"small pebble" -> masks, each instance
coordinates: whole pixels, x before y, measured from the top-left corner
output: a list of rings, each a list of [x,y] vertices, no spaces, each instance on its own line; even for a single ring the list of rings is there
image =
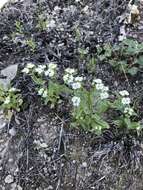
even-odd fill
[[[5,183],[9,184],[13,182],[14,180],[13,176],[11,175],[7,175],[5,179]]]
[[[16,135],[16,131],[14,127],[9,130],[9,134],[12,136],[15,136]]]
[[[53,190],[54,189],[53,186],[50,185],[48,188],[48,190]]]
[[[87,163],[85,162],[83,162],[82,165],[82,167],[86,168],[87,167]]]

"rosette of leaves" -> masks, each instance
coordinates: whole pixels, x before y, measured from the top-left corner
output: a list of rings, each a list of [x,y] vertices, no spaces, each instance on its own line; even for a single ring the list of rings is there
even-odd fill
[[[109,63],[118,71],[123,72],[129,74],[133,76],[137,74],[137,72],[141,71],[143,68],[143,43],[139,43],[138,41],[131,39],[126,39],[124,40],[118,44],[113,45],[109,44],[106,44],[102,46],[97,47],[97,55],[98,59],[102,62]]]
[[[104,113],[108,110],[109,106],[109,102],[106,98],[105,100],[101,100],[99,96],[100,96],[98,91],[97,91],[95,87],[93,87],[89,90],[86,89],[82,87],[74,92],[74,96],[80,97],[80,104],[78,107],[74,107],[73,110],[72,114],[73,118],[72,126],[76,127],[78,126],[88,131],[94,132],[97,134],[101,134],[101,133],[103,129],[107,129],[109,128],[109,124],[105,121],[104,117]]]

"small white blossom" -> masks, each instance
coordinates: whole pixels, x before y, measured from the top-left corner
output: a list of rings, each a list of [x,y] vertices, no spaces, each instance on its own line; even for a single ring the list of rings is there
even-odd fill
[[[49,68],[46,72],[45,70],[45,75],[51,77],[53,77],[55,74],[54,70],[50,69]]]
[[[129,96],[129,92],[126,90],[122,90],[124,91],[120,91],[119,94],[122,96]]]
[[[93,81],[94,85],[96,83],[97,84],[101,84],[102,82],[102,80],[100,79],[94,79]]]
[[[16,92],[17,90],[17,89],[13,87],[9,89],[9,92]]]
[[[72,84],[72,88],[75,90],[81,88],[81,83],[80,82],[76,82]]]
[[[107,92],[102,92],[100,95],[101,100],[106,99],[110,96],[109,95]]]
[[[31,63],[28,63],[26,67],[29,69],[35,68],[34,67],[35,65]]]
[[[131,116],[134,114],[134,110],[131,108],[127,107],[124,109],[124,113],[129,114]]]
[[[65,69],[65,73],[66,72],[70,74],[74,74],[75,73],[75,69],[70,68],[66,68],[68,69]]]
[[[78,97],[74,96],[72,99],[73,106],[74,106],[78,107],[80,104],[80,97]]]
[[[42,74],[44,72],[43,68],[38,67],[38,68],[35,69],[35,72],[39,73],[37,74]]]
[[[27,68],[25,68],[21,71],[24,73],[28,74],[30,70]]]
[[[45,98],[47,97],[48,91],[46,89],[43,93],[42,97]]]
[[[104,86],[104,84],[102,83],[97,83],[96,85],[96,89],[99,90],[103,90]]]
[[[77,76],[79,77],[75,77],[75,81],[78,82],[82,82],[83,81],[83,77],[81,77]]]
[[[38,68],[40,68],[44,70],[46,67],[46,65],[38,65]]]
[[[109,91],[109,87],[108,86],[104,86],[102,90],[102,91],[106,92]]]
[[[10,97],[9,96],[7,97],[6,98],[4,102],[4,104],[9,104],[10,102]]]
[[[131,101],[129,97],[123,97],[122,100],[121,100],[123,105],[129,105]]]
[[[57,64],[51,63],[49,63],[48,67],[49,69],[53,69],[53,70],[57,68]]]
[[[67,74],[63,76],[64,83],[65,81],[67,84],[71,84],[73,82],[74,78],[72,75]]]
[[[40,88],[38,91],[38,95],[42,95],[44,91],[44,88]]]

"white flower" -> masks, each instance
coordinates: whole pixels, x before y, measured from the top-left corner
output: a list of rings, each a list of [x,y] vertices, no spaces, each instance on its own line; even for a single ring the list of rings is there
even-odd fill
[[[121,100],[123,105],[129,105],[131,101],[129,97],[123,97],[122,100]]]
[[[44,88],[40,88],[38,91],[38,95],[42,95],[44,91]]]
[[[120,91],[119,94],[122,96],[129,96],[129,92],[126,90],[122,90],[124,91]]]
[[[51,63],[50,62],[48,66],[50,70],[51,69],[56,69],[57,68],[57,64]]]
[[[44,70],[46,67],[46,65],[38,65],[38,68],[40,68]]]
[[[31,63],[28,63],[26,67],[29,69],[32,69],[35,65]]]
[[[132,108],[127,107],[124,109],[124,113],[129,114],[131,117],[133,115],[134,111]]]
[[[104,84],[102,83],[97,83],[96,86],[97,91],[98,90],[102,90],[104,88]]]
[[[82,82],[83,81],[83,77],[81,77],[77,76],[79,77],[75,77],[75,81],[78,82]]]
[[[55,73],[54,70],[51,69],[47,69],[49,70],[45,71],[45,75],[51,77],[53,77]]]
[[[9,104],[10,102],[10,97],[9,96],[7,97],[6,98],[4,102],[4,104]]]
[[[66,68],[68,69],[65,69],[65,73],[66,72],[70,74],[74,74],[75,73],[75,69],[70,68]]]
[[[74,79],[75,78],[71,75],[67,74],[63,76],[64,83],[65,82],[68,84],[72,83]]]
[[[42,97],[45,98],[47,97],[48,91],[46,89],[43,93]]]
[[[43,68],[37,67],[39,68],[35,68],[35,72],[39,73],[37,74],[42,74],[44,72]]]
[[[77,82],[76,83],[72,83],[72,88],[75,90],[81,88],[81,83]]]
[[[107,92],[102,92],[100,95],[101,100],[106,99],[110,96],[109,95]]]
[[[109,91],[109,87],[108,86],[104,86],[102,90],[102,91],[106,92]]]
[[[13,87],[9,89],[9,92],[16,92],[17,90],[17,89]]]
[[[21,71],[24,73],[28,74],[29,73],[29,69],[27,68],[25,68]]]
[[[93,82],[93,84],[97,83],[95,84],[101,84],[102,82],[102,80],[100,79],[94,79]]]
[[[74,96],[72,99],[73,106],[74,106],[78,107],[80,104],[80,97],[78,97]]]

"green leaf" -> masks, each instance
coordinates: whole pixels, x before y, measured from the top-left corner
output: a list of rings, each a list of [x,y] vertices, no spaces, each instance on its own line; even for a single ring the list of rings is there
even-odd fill
[[[143,54],[141,57],[140,55],[137,61],[137,63],[141,66],[143,66]]]
[[[96,108],[97,112],[101,114],[102,113],[106,112],[109,107],[108,101],[106,100],[102,100],[101,102],[100,100],[98,104],[97,102]]]
[[[137,74],[138,70],[138,68],[136,67],[131,67],[133,68],[128,69],[128,73],[133,76]]]

